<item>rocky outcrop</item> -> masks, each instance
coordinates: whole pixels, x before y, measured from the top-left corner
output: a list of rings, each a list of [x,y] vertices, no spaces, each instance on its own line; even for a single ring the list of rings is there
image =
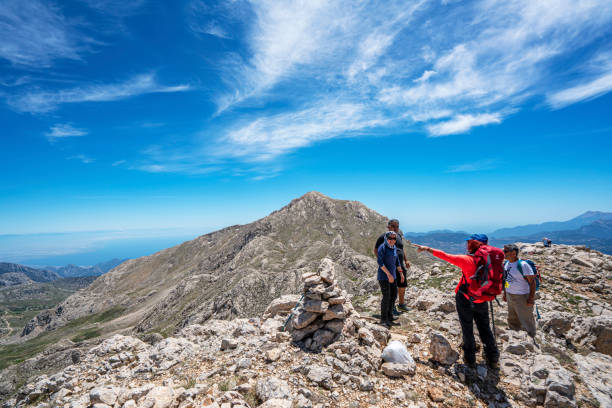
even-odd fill
[[[354,335],[356,331],[354,320],[349,318],[356,313],[348,297],[347,292],[341,289],[336,279],[334,263],[328,258],[324,258],[321,262],[316,273],[305,273],[302,277],[304,290],[301,304],[296,311],[291,322],[292,336],[293,341],[308,350],[315,351],[320,351],[322,347],[326,347],[342,336],[349,334]]]

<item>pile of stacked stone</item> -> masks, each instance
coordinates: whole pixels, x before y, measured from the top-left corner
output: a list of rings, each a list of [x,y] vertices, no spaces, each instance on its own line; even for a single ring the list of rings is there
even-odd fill
[[[339,288],[336,280],[333,262],[326,257],[320,264],[317,272],[306,273],[302,276],[304,287],[304,296],[301,304],[294,314],[291,324],[293,341],[306,350],[315,351],[320,351],[322,347],[328,346],[339,338],[345,330],[345,326],[350,325],[347,319],[354,311],[347,299],[347,293]]]

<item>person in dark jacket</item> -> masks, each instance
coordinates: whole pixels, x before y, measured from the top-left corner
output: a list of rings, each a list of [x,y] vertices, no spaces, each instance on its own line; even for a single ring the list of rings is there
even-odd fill
[[[384,244],[379,246],[377,253],[377,261],[379,266],[378,271],[378,281],[382,292],[381,309],[381,317],[380,324],[387,327],[400,325],[394,321],[393,313],[393,308],[397,294],[397,287],[395,283],[396,275],[396,269],[400,266],[398,253],[396,245],[397,235],[394,231],[388,231],[384,237]]]
[[[409,311],[405,302],[405,293],[407,285],[407,272],[410,267],[410,264],[406,258],[401,232],[399,229],[399,220],[395,219],[392,219],[388,221],[387,227],[388,231],[394,231],[397,235],[396,247],[400,263],[400,267],[396,271],[396,275],[397,279],[395,281],[398,292],[399,303],[398,308],[403,311]],[[377,256],[378,248],[383,244],[385,233],[382,233],[376,241],[374,248],[374,255]],[[394,304],[393,312],[394,316],[398,316],[400,314]]]

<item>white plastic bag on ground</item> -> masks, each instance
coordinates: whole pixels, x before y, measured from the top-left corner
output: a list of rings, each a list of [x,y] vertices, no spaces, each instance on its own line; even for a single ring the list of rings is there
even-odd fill
[[[385,362],[388,362],[404,364],[414,364],[414,360],[403,343],[398,340],[393,340],[385,347],[382,353],[382,357]]]

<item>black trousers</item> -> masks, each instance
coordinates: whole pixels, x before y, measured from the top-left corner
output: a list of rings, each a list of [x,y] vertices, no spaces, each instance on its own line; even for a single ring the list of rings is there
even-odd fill
[[[393,316],[392,312],[395,301],[397,297],[397,284],[395,280],[392,284],[387,280],[378,280],[381,290],[382,294],[381,307],[381,321],[391,321]]]
[[[480,338],[484,346],[484,351],[487,359],[496,362],[499,360],[499,352],[489,323],[488,302],[478,303],[472,303],[461,293],[456,293],[456,307],[461,325],[463,338],[463,344],[464,358],[467,363],[474,363],[476,348],[473,327],[475,321]]]

